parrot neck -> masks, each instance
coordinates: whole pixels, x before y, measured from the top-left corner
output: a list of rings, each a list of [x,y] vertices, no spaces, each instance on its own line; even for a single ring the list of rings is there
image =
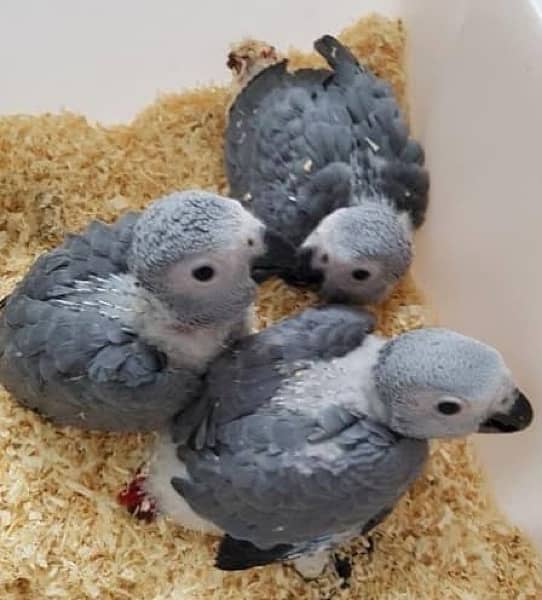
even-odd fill
[[[207,364],[221,352],[230,342],[244,334],[249,332],[249,325],[243,320],[238,318],[234,320],[216,324],[206,327],[185,323],[181,320],[158,299],[154,298],[146,310],[139,313],[138,330],[142,338],[162,351],[167,355],[172,365],[189,367],[202,372],[206,369]]]
[[[388,411],[380,397],[374,381],[373,368],[377,364],[380,352],[386,343],[386,339],[377,335],[369,335],[361,346],[352,351],[340,360],[341,370],[347,373],[355,373],[355,384],[360,390],[355,396],[350,407],[353,412],[365,414],[377,422],[387,425],[388,419]]]
[[[378,393],[374,380],[373,369],[378,360],[380,349],[385,345],[386,340],[375,335],[367,337],[361,346],[342,357],[331,360],[314,363],[311,368],[299,372],[299,375],[289,381],[281,395],[281,402],[298,410],[301,404],[305,413],[318,413],[331,402],[341,406],[354,415],[366,416],[379,423],[386,425],[388,421],[388,413]]]
[[[155,347],[167,356],[169,364],[173,367],[185,367],[200,371],[204,371],[208,363],[233,340],[251,331],[251,312],[232,320],[213,324],[207,327],[182,321],[169,307],[153,294],[137,284],[136,279],[130,275],[117,277],[117,285],[130,308],[121,313],[120,317],[126,326],[138,333],[142,340]]]

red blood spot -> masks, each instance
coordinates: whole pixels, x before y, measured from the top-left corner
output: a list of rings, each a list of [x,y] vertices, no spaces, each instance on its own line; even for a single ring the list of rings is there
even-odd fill
[[[143,486],[146,477],[139,468],[136,475],[132,481],[124,486],[117,496],[118,503],[127,508],[128,511],[137,518],[150,523],[155,518],[157,513],[155,501],[148,495]]]

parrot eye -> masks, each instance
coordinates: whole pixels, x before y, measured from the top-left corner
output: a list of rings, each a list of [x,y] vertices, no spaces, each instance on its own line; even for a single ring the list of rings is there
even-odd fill
[[[323,264],[327,264],[329,261],[329,257],[327,253],[326,253],[321,256],[321,261]]]
[[[356,269],[352,271],[352,277],[355,279],[359,281],[363,281],[369,278],[370,276],[370,272],[364,269]]]
[[[247,241],[248,246],[254,246],[254,240],[251,238],[250,237]]]
[[[456,402],[448,401],[445,401],[438,403],[437,408],[441,414],[447,415],[451,415],[456,414],[461,411],[461,405]]]
[[[204,282],[209,281],[213,278],[215,273],[214,269],[211,266],[205,265],[192,270],[192,275],[197,281]]]

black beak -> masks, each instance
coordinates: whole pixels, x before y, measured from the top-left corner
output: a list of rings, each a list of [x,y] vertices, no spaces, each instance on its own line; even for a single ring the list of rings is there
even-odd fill
[[[264,234],[264,240],[265,250],[264,254],[255,258],[251,265],[251,276],[257,283],[261,283],[266,280],[274,276],[284,277],[289,273],[295,271],[296,252],[295,247],[286,240],[279,234],[266,227]]]
[[[250,275],[253,281],[258,285],[262,283],[268,279],[276,274],[273,269],[268,266],[262,259],[259,258],[252,261],[250,268]]]
[[[297,251],[296,260],[296,270],[299,280],[310,286],[318,286],[324,281],[324,274],[322,270],[313,268],[312,262],[314,251],[311,247],[302,247]]]
[[[516,398],[509,411],[501,413],[499,412],[492,414],[479,428],[479,433],[511,433],[521,431],[527,428],[531,423],[533,419],[533,410],[530,403],[523,393],[518,390]]]

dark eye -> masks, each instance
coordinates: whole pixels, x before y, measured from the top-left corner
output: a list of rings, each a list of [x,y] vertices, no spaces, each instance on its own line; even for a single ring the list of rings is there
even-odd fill
[[[321,256],[321,261],[323,264],[327,264],[329,261],[329,257],[326,253]]]
[[[254,240],[251,238],[250,237],[247,241],[248,246],[254,246]]]
[[[370,272],[364,269],[356,269],[352,271],[352,277],[355,279],[359,281],[363,281],[369,278],[370,276]]]
[[[214,269],[208,265],[204,265],[193,270],[192,275],[195,279],[199,281],[204,282],[208,281],[212,279],[215,273]]]
[[[437,407],[440,413],[446,415],[450,415],[457,414],[461,409],[461,405],[455,402],[449,401],[444,401],[439,403]]]

